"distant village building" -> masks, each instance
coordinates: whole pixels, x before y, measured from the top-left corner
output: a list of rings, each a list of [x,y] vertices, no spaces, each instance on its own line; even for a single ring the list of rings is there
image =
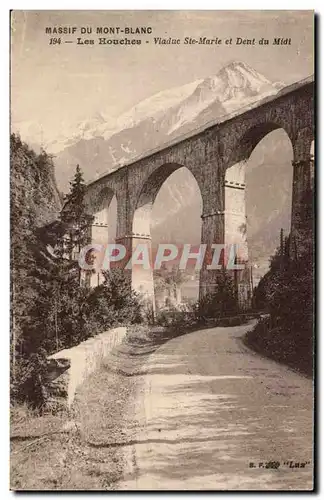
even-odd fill
[[[171,284],[166,283],[162,288],[162,286],[156,287],[155,292],[155,301],[157,309],[161,309],[169,307],[175,307],[182,303],[181,288],[177,283],[169,283]]]

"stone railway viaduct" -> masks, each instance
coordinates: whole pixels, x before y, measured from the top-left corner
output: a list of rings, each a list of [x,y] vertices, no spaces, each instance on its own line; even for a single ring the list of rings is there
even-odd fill
[[[164,181],[178,168],[185,167],[192,173],[198,184],[202,199],[202,219],[201,242],[210,245],[214,243],[239,243],[247,257],[247,249],[243,227],[246,223],[245,210],[245,164],[254,148],[267,134],[276,129],[284,129],[291,141],[293,152],[293,167],[291,235],[295,242],[294,248],[298,249],[302,235],[299,230],[303,221],[303,200],[304,194],[310,185],[313,173],[310,151],[314,135],[314,78],[311,77],[284,88],[275,95],[265,98],[211,124],[155,151],[151,151],[144,156],[105,175],[87,185],[86,199],[89,210],[95,215],[109,212],[108,208],[115,194],[117,201],[117,219],[116,242],[123,243],[130,252],[137,244],[144,242],[150,246],[150,220],[152,207],[156,196]],[[153,271],[143,271],[132,272],[132,286],[145,292],[154,300]],[[200,288],[199,292],[201,297],[214,288],[217,271],[207,270],[204,266],[200,272]],[[96,242],[96,231],[93,227],[93,241]]]

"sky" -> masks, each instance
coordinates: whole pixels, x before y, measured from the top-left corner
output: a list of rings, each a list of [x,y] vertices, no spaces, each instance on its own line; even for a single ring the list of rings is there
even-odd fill
[[[12,130],[20,132],[23,138],[33,142],[50,141],[71,130],[79,121],[89,119],[97,113],[103,113],[113,119],[142,100],[160,91],[214,75],[224,66],[233,60],[245,62],[270,80],[291,83],[302,79],[313,73],[313,11],[71,11],[13,11],[11,23],[11,115]],[[128,35],[150,41],[139,46],[81,45],[71,44],[49,45],[50,36],[45,33],[46,26],[82,26],[95,28],[99,26],[151,26],[154,34],[144,36]],[[237,45],[225,46],[183,45],[153,45],[153,37],[177,38],[205,36],[211,38],[270,38],[270,45]],[[275,46],[271,44],[274,37],[291,38],[291,45]],[[97,35],[78,35],[63,35],[62,40],[71,39],[75,41],[78,36],[97,39]]]

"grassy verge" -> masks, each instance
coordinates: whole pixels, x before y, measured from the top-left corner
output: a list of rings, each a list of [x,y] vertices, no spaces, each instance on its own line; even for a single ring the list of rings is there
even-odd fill
[[[74,427],[71,423],[68,413],[62,413],[58,415],[47,414],[41,415],[25,405],[18,405],[11,408],[11,429],[10,427],[11,441],[10,478],[10,488],[15,490],[30,489],[55,489],[56,485],[60,480],[59,470],[61,466],[67,444],[74,432]]]
[[[264,356],[284,364],[309,377],[313,377],[313,351],[311,339],[309,337],[309,333],[305,332],[288,333],[279,328],[270,328],[267,320],[260,320],[252,331],[247,332],[243,340],[246,345]]]

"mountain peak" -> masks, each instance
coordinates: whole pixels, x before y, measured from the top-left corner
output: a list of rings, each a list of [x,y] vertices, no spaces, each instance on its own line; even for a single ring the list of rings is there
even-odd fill
[[[215,74],[180,86],[163,90],[139,102],[116,119],[111,119],[104,110],[86,119],[61,138],[51,145],[51,152],[61,152],[62,161],[57,158],[61,168],[66,170],[67,165],[89,164],[89,176],[100,175],[152,150],[184,135],[219,119],[232,112],[236,112],[267,96],[278,93],[280,86],[273,83],[246,63],[233,59]],[[69,173],[61,171],[63,178]]]
[[[223,70],[227,68],[230,69],[242,69],[242,68],[250,72],[255,72],[255,71],[251,66],[244,62],[243,61],[233,60],[227,64],[222,68]]]
[[[267,87],[271,86],[271,82],[261,74],[259,73],[247,64],[240,61],[233,61],[224,67],[218,72],[217,77],[221,79],[225,83],[230,86],[238,88],[241,87],[249,88],[255,92],[259,92],[263,86],[267,86]]]

